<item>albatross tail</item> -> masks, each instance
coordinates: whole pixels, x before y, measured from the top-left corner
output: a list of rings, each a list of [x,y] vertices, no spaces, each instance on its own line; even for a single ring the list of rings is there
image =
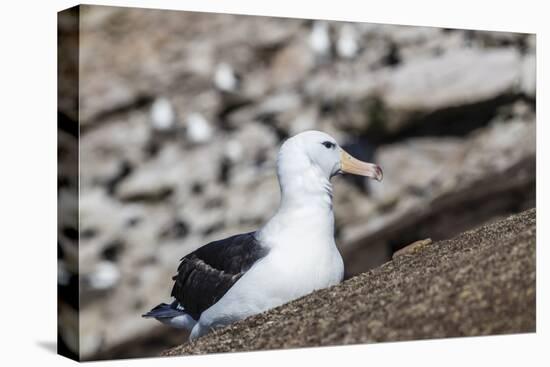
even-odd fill
[[[196,322],[190,315],[186,313],[182,306],[176,301],[175,301],[170,304],[162,303],[156,306],[150,311],[142,315],[142,317],[147,318],[154,318],[160,322],[169,326],[180,329],[185,329],[190,330],[195,326]]]

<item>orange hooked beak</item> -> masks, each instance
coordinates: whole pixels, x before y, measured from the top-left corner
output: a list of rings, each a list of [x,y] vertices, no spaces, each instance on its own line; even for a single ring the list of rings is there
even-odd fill
[[[341,170],[342,173],[348,173],[372,178],[378,181],[382,181],[383,177],[383,173],[381,168],[375,164],[361,161],[353,157],[347,152],[340,148],[340,152]]]

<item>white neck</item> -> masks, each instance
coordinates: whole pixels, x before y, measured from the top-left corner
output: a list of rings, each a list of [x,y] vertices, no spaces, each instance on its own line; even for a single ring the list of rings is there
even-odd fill
[[[309,243],[321,245],[328,241],[330,245],[334,244],[334,218],[332,206],[332,186],[329,179],[323,173],[321,169],[311,163],[307,156],[303,155],[285,156],[282,151],[278,160],[278,177],[281,190],[281,199],[279,208],[275,214],[260,231],[260,235],[265,239],[290,237],[303,239],[302,243]],[[272,245],[281,246],[278,242]],[[288,244],[296,241],[287,241]]]
[[[328,178],[324,177],[321,171],[316,167],[310,166],[297,172],[293,172],[290,174],[278,174],[279,178],[281,194],[280,210],[316,209],[322,211],[328,211],[332,214],[332,186]]]

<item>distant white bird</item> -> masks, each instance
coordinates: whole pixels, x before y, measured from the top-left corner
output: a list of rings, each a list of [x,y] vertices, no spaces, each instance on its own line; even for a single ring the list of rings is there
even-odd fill
[[[280,149],[277,161],[277,172],[281,190],[280,206],[274,216],[259,230],[212,242],[182,258],[177,274],[172,278],[175,282],[171,294],[176,299],[170,304],[162,303],[143,316],[153,318],[173,327],[189,329],[191,341],[217,327],[224,326],[252,315],[262,312],[319,289],[342,282],[344,271],[343,261],[334,241],[334,218],[332,202],[332,188],[330,180],[333,176],[346,172],[382,180],[382,171],[377,165],[357,160],[340,148],[331,136],[317,131],[309,131],[298,134],[287,140]]]
[[[203,115],[199,113],[194,112],[187,115],[185,122],[186,122],[186,132],[188,140],[194,143],[204,143],[210,140],[213,134],[213,129],[209,123]]]
[[[175,114],[174,108],[169,100],[163,97],[158,97],[153,103],[151,107],[150,113],[152,126],[157,130],[162,131],[168,130],[173,128],[176,119]]]
[[[343,58],[350,59],[356,56],[359,49],[357,37],[357,33],[353,25],[349,24],[343,24],[340,30],[336,46],[336,49],[339,56]]]
[[[217,65],[214,76],[214,83],[217,88],[222,91],[227,92],[233,92],[238,88],[239,84],[239,80],[233,69],[229,64],[225,63],[221,63]]]
[[[330,54],[331,42],[329,32],[328,23],[321,21],[314,21],[311,32],[309,38],[310,46],[317,56],[324,57],[328,56]]]
[[[113,263],[109,261],[103,261],[98,263],[91,274],[88,275],[88,281],[91,287],[95,289],[102,290],[108,289],[114,287],[120,278],[120,272],[117,266]]]

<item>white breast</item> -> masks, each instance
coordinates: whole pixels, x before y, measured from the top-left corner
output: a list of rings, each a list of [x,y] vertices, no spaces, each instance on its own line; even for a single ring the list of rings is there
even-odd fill
[[[200,322],[203,327],[213,327],[230,323],[275,307],[319,289],[342,282],[344,270],[342,258],[336,247],[332,233],[332,222],[332,212],[329,217],[319,214],[324,212],[310,208],[283,215],[272,219],[259,235],[261,242],[270,248],[268,255],[255,264],[220,300],[201,315]]]

